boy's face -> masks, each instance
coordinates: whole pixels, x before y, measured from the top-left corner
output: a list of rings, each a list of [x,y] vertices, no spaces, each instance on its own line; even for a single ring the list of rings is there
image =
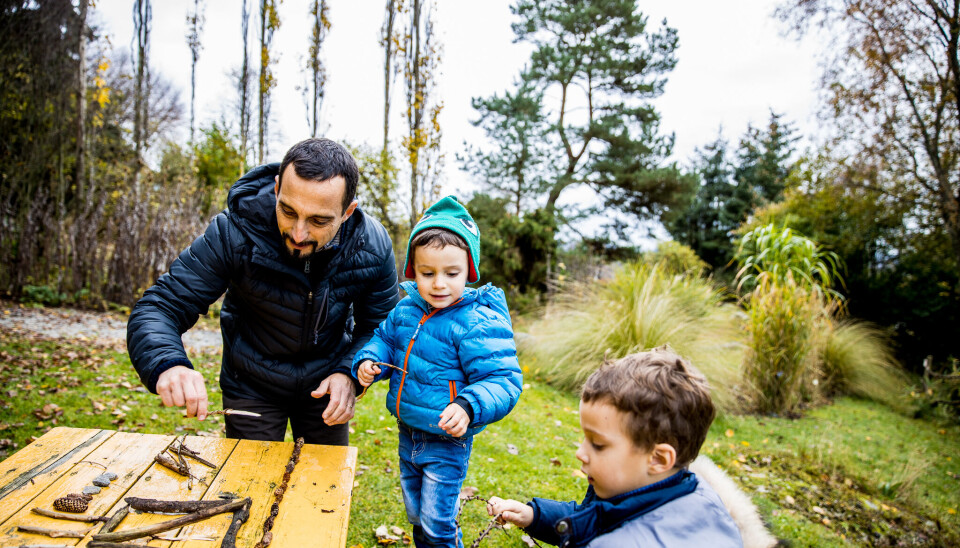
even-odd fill
[[[444,308],[458,301],[463,293],[468,274],[468,257],[466,251],[453,245],[448,245],[443,247],[429,246],[423,246],[414,249],[414,277],[418,292],[433,308]]]
[[[575,456],[583,463],[581,470],[586,474],[598,497],[606,499],[649,485],[666,477],[658,466],[655,451],[646,451],[636,446],[626,432],[627,415],[608,403],[600,401],[585,402],[581,401],[579,415],[584,438]]]

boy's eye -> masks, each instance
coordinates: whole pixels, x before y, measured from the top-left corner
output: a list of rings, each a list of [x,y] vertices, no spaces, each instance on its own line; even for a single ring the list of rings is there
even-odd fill
[[[603,450],[606,446],[598,443],[590,442],[591,445],[595,450],[599,451]]]

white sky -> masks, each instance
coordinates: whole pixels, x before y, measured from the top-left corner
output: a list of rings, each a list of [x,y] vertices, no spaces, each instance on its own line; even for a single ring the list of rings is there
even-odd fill
[[[715,139],[720,125],[733,146],[751,122],[756,127],[766,123],[771,108],[783,114],[808,138],[816,129],[817,47],[810,39],[800,42],[780,34],[785,27],[772,17],[775,0],[678,0],[671,2],[640,0],[640,7],[655,29],[663,18],[679,32],[678,66],[669,76],[665,94],[655,102],[662,116],[662,131],[676,133],[674,159],[685,166],[696,149]],[[474,188],[454,157],[465,141],[484,145],[484,134],[468,122],[476,117],[470,99],[508,90],[532,51],[529,45],[513,43],[511,0],[438,0],[437,21],[444,50],[439,85],[444,107],[440,120],[446,159],[444,192],[454,192]],[[382,140],[383,106],[383,71],[379,35],[385,2],[381,0],[328,0],[332,28],[322,48],[328,76],[322,115],[329,138],[379,146]],[[303,83],[310,28],[309,0],[285,0],[279,5],[281,26],[274,39],[273,55],[279,56],[272,106],[270,161],[279,161],[287,147],[309,135],[304,101],[295,87]],[[234,120],[235,88],[227,73],[241,64],[240,0],[206,0],[206,20],[197,72],[197,116],[200,127],[224,116]],[[154,0],[150,63],[181,90],[185,116],[180,140],[185,141],[189,122],[190,53],[186,43],[186,16],[193,0]],[[132,30],[130,0],[96,0],[94,20],[100,22],[116,49],[130,49]],[[403,98],[402,80],[394,83],[391,141],[398,144],[403,128],[399,118]],[[254,5],[251,20],[250,52],[255,51],[258,16]]]

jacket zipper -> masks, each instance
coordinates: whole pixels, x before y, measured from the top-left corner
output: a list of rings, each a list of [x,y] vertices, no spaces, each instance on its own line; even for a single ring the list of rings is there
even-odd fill
[[[400,417],[400,406],[403,386],[407,375],[409,358],[412,348],[421,328],[427,320],[442,309],[434,309],[434,310],[423,316],[419,322],[409,342],[406,352],[403,365],[403,370],[404,370],[398,390],[396,408],[396,415],[399,421]]]

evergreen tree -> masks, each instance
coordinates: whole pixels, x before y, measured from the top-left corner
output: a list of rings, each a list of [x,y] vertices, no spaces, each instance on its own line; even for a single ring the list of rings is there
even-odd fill
[[[794,144],[798,139],[792,126],[782,121],[783,115],[771,111],[766,131],[750,126],[741,141],[738,151],[738,164],[734,176],[739,183],[754,189],[758,205],[780,201],[789,175],[795,167],[795,163],[792,159],[795,151]]]
[[[648,30],[646,17],[639,11],[636,0],[519,0],[512,10],[520,20],[512,25],[517,39],[534,45],[528,76],[546,96],[554,98],[547,113],[553,139],[563,147],[562,165],[550,178],[551,185],[546,198],[547,209],[553,211],[560,196],[570,187],[586,186],[598,192],[606,206],[643,218],[669,215],[685,194],[695,189],[695,179],[681,175],[674,165],[665,164],[673,144],[673,137],[659,134],[659,114],[649,102],[662,94],[666,75],[676,65],[677,32],[665,24],[657,30]]]

